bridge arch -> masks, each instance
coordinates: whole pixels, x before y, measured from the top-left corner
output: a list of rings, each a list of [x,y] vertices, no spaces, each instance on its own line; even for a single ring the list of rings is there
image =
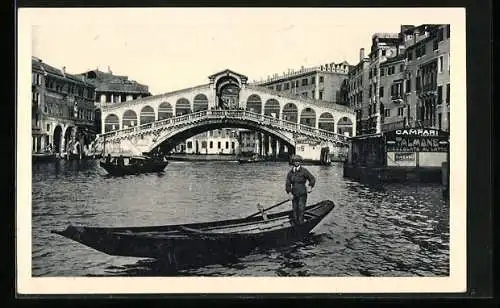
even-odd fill
[[[293,136],[289,136],[270,127],[260,125],[258,121],[254,120],[240,119],[233,119],[229,121],[221,119],[212,119],[208,120],[204,120],[178,129],[173,131],[168,131],[163,135],[157,136],[153,143],[148,147],[148,151],[153,151],[156,147],[161,147],[163,152],[168,152],[176,147],[176,145],[185,140],[207,131],[224,128],[242,128],[262,132],[275,138],[282,141],[287,147],[293,151],[295,148],[295,143]]]
[[[151,106],[147,105],[143,107],[140,112],[140,125],[150,123],[155,121],[155,114],[154,110]]]
[[[282,115],[282,119],[288,121],[295,123],[298,123],[298,110],[297,106],[293,103],[287,103],[283,108]]]
[[[329,112],[323,112],[320,116],[318,122],[318,128],[321,129],[333,132],[335,132],[335,121],[333,115]]]
[[[280,106],[279,102],[275,99],[268,99],[265,104],[264,107],[264,115],[271,116],[272,116],[275,118],[280,118]]]
[[[189,100],[188,100],[185,98],[181,98],[179,99],[178,99],[175,105],[175,116],[178,116],[186,114],[191,113],[191,106]]]
[[[124,112],[122,120],[122,128],[132,127],[137,125],[138,123],[137,115],[136,112],[130,109],[129,109]]]
[[[174,116],[172,105],[168,102],[163,102],[159,105],[158,112],[158,120],[163,120]]]
[[[208,99],[206,95],[204,94],[198,94],[194,97],[193,104],[193,112],[195,112],[204,110],[208,110]]]
[[[344,135],[346,133],[350,134],[349,135],[349,136],[353,136],[353,123],[349,117],[341,117],[337,123],[337,133],[340,134]]]
[[[300,120],[300,124],[303,124],[308,126],[315,127],[316,123],[316,113],[314,109],[310,107],[306,107],[301,111]]]
[[[246,103],[246,107],[245,109],[252,112],[260,114],[262,113],[262,101],[260,96],[256,94],[253,94],[249,96]]]
[[[104,124],[104,132],[108,132],[120,129],[120,122],[119,117],[115,114],[109,114],[105,117]]]

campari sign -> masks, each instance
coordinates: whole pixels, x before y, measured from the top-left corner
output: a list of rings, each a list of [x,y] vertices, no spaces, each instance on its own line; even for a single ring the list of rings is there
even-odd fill
[[[398,129],[384,133],[386,144],[386,152],[447,152],[449,148],[449,133],[444,131],[428,128],[419,128],[417,129]]]

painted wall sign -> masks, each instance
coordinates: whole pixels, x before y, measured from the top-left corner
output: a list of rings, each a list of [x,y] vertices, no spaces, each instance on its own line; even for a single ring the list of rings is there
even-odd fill
[[[434,129],[424,129],[400,129],[385,133],[384,133],[386,140],[386,152],[447,152],[449,148],[448,133],[446,132]]]
[[[397,161],[415,161],[415,157],[416,153],[412,152],[398,152],[394,153],[394,160]]]

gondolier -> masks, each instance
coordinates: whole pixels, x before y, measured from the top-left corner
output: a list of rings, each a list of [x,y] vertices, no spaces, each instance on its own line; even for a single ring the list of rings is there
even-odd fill
[[[304,210],[306,206],[307,200],[307,196],[308,192],[306,188],[306,184],[307,180],[311,190],[314,186],[316,181],[314,176],[305,168],[301,165],[302,161],[302,157],[298,155],[294,155],[292,158],[293,167],[288,173],[286,179],[286,191],[290,196],[290,200],[292,200],[293,214],[293,221],[297,224],[302,224],[304,221]]]

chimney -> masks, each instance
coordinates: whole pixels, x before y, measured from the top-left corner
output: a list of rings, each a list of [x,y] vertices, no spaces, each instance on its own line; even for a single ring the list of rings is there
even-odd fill
[[[64,65],[62,68],[63,75],[67,74],[66,73],[66,68]]]
[[[109,65],[108,66],[108,73],[112,74],[112,72]]]
[[[364,51],[365,52],[364,48],[360,48],[360,55],[359,53],[360,58],[360,62],[363,61],[363,60],[365,57]]]

